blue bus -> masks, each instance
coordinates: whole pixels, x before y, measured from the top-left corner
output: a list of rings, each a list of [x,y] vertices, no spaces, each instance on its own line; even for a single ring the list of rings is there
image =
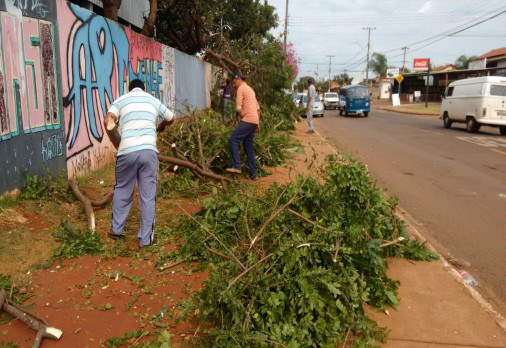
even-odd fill
[[[351,85],[342,87],[339,92],[339,114],[343,116],[343,112],[347,116],[350,114],[355,114],[357,115],[362,114],[367,118],[370,111],[370,95],[369,91],[367,87],[362,85]]]

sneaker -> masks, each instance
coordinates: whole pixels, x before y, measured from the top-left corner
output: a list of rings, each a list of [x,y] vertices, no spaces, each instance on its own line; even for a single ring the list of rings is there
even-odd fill
[[[308,134],[312,134],[316,131],[313,130],[309,130],[305,133]]]
[[[241,172],[241,170],[236,168],[228,168],[224,170],[229,173],[240,174]]]
[[[259,180],[259,178],[257,174],[256,176],[252,177],[250,177],[250,180],[255,181]]]
[[[114,240],[119,240],[124,238],[124,235],[122,234],[115,234],[111,232],[109,233],[108,234],[109,238],[113,239]]]

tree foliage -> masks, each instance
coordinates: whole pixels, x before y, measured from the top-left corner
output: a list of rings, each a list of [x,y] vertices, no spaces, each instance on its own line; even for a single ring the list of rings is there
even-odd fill
[[[471,62],[477,59],[477,57],[476,56],[472,56],[460,55],[456,60],[454,64],[455,68],[459,70],[466,69],[470,68],[469,67],[470,62]]]
[[[377,339],[383,340],[386,333],[367,317],[363,307],[367,304],[382,311],[390,305],[397,309],[398,301],[396,293],[398,282],[388,277],[386,259],[389,255],[417,259],[434,259],[436,255],[408,237],[403,224],[395,214],[396,200],[384,200],[381,190],[374,186],[365,167],[348,157],[330,156],[325,170],[320,173],[325,181],[299,176],[297,182],[281,186],[273,184],[262,197],[231,190],[226,194],[206,199],[203,208],[195,217],[180,225],[177,230],[185,243],[181,249],[182,256],[208,263],[211,273],[202,290],[195,294],[186,314],[192,316],[196,314],[201,322],[204,340],[212,340],[207,346],[232,347],[267,347],[281,345],[288,347],[335,347],[347,337],[354,337],[356,346],[374,346]],[[401,244],[382,247],[383,242],[401,237],[407,238]]]
[[[371,59],[369,65],[370,70],[374,72],[377,76],[382,76],[380,77],[386,76],[387,68],[388,67],[387,60],[386,56],[382,53],[374,52],[371,57]]]
[[[254,0],[169,0],[160,2],[157,17],[158,40],[181,51],[191,55],[199,52],[204,48],[208,47],[216,50],[220,45],[220,39],[221,33],[232,42],[237,41],[242,41],[248,38],[257,36],[262,37],[267,36],[268,32],[277,25],[277,17],[274,6]]]
[[[336,75],[334,76],[334,80],[339,83],[340,86],[349,85],[352,83],[353,78],[351,77],[346,73],[342,73],[338,75]]]

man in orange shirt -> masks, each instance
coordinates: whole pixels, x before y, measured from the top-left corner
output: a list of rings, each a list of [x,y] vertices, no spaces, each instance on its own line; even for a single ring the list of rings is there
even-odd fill
[[[236,72],[232,77],[233,84],[237,91],[237,97],[236,104],[237,112],[240,116],[240,121],[238,125],[234,130],[228,140],[230,148],[232,163],[232,167],[225,170],[230,173],[241,173],[241,166],[239,152],[239,144],[243,142],[248,161],[249,175],[252,180],[256,180],[258,177],[255,158],[254,145],[253,147],[255,133],[260,130],[259,122],[260,112],[260,108],[254,91],[244,80],[240,73]]]

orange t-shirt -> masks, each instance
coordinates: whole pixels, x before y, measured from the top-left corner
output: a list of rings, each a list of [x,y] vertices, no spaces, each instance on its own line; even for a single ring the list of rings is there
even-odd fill
[[[258,114],[259,107],[254,90],[244,82],[237,88],[237,98],[236,103],[238,107],[241,107],[241,113],[242,121],[259,125],[259,112]]]

